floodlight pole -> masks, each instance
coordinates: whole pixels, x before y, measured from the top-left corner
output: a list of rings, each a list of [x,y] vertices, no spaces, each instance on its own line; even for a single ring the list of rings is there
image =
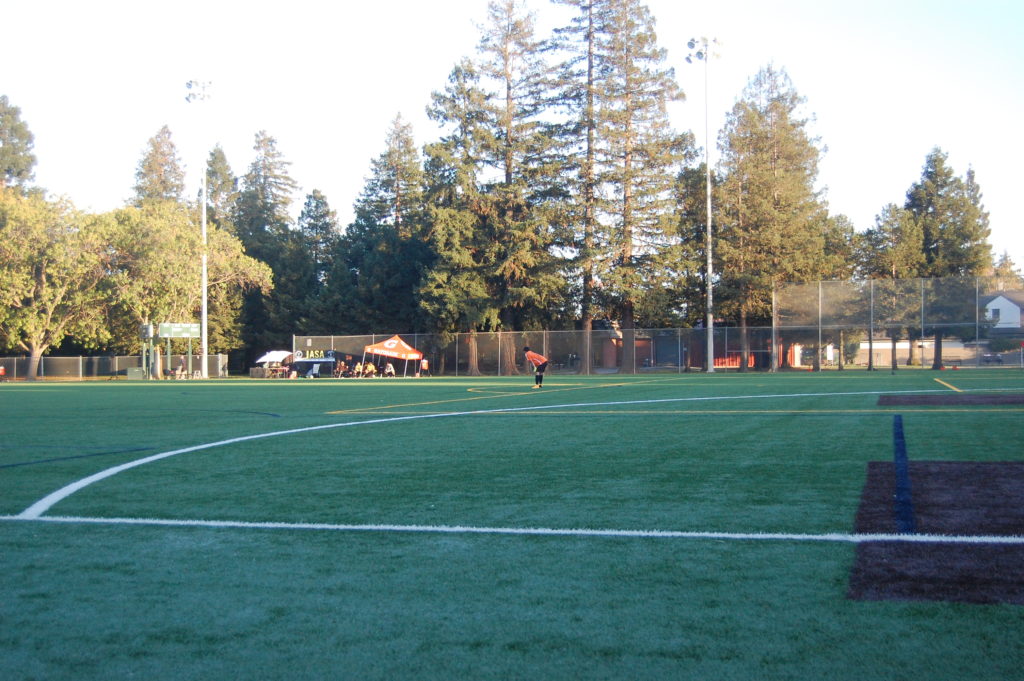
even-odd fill
[[[705,36],[699,39],[690,39],[687,45],[690,50],[694,50],[699,44],[700,49],[686,57],[687,63],[692,63],[693,57],[704,62],[705,108],[705,149],[706,189],[706,340],[707,373],[714,373],[714,321],[713,298],[712,221],[712,198],[710,160],[709,118],[708,85],[708,65],[710,60],[709,41]]]
[[[207,175],[205,164],[201,164],[202,181],[201,200],[201,233],[202,243],[201,266],[201,346],[200,350],[201,358],[201,377],[205,379],[209,378],[208,365],[208,251],[207,228]],[[191,80],[185,85],[190,91],[186,97],[186,102],[201,101],[207,98],[206,89],[210,83]]]

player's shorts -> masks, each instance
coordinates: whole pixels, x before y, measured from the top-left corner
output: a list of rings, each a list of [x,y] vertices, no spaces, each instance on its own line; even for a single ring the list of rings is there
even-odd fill
[[[548,362],[545,362],[541,364],[536,366],[536,373],[538,373],[543,374],[546,369],[548,365]]]

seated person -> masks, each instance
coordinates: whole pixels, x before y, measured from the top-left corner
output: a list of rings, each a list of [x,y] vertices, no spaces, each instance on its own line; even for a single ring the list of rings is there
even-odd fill
[[[391,362],[387,362],[384,369],[383,376],[386,377],[395,377],[396,373],[393,365]]]
[[[373,362],[367,362],[364,367],[364,376],[370,378],[375,377],[377,372],[376,367]]]

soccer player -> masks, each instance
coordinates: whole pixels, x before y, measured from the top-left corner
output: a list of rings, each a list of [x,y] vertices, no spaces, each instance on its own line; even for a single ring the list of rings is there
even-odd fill
[[[528,345],[523,348],[527,361],[533,365],[535,376],[535,384],[532,389],[538,389],[542,387],[544,372],[548,365],[548,359],[541,354],[531,351]]]

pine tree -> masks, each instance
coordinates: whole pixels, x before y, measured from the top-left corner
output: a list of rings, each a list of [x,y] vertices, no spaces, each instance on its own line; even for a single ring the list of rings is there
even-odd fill
[[[458,332],[469,332],[468,374],[479,375],[474,333],[478,330],[498,327],[499,306],[488,291],[487,264],[483,258],[486,245],[482,208],[487,203],[481,189],[481,140],[484,136],[483,116],[487,95],[481,87],[476,69],[471,61],[464,59],[452,69],[445,91],[433,93],[428,115],[446,130],[440,141],[426,146],[426,173],[427,239],[433,259],[423,275],[419,291],[420,306],[442,343],[450,342]]]
[[[546,104],[545,91],[549,69],[543,58],[543,44],[535,37],[534,19],[518,0],[492,1],[488,7],[488,22],[478,49],[478,69],[484,86],[490,89],[481,127],[480,152],[485,174],[489,168],[497,173],[497,180],[482,187],[487,199],[479,205],[485,253],[482,259],[490,265],[486,274],[491,294],[500,306],[500,320],[503,330],[516,330],[547,322],[546,308],[561,290],[555,275],[556,265],[549,249],[553,239],[547,216],[555,207],[553,187],[557,184],[551,170],[554,144],[549,127],[542,122]],[[518,355],[510,343],[501,360],[503,373],[518,373]]]
[[[570,244],[576,255],[572,266],[578,273],[580,324],[582,329],[589,334],[597,311],[596,292],[598,277],[598,243],[603,241],[598,220],[599,200],[597,173],[597,132],[599,123],[597,111],[599,71],[598,36],[607,22],[608,3],[601,0],[556,0],[576,10],[570,25],[556,30],[555,44],[566,56],[559,69],[558,86],[560,90],[557,102],[567,113],[568,119],[559,138],[563,145],[565,183],[569,186],[570,207],[567,213],[568,223],[573,235]],[[581,354],[581,365],[588,374],[592,364],[590,342],[584,342]]]
[[[862,234],[858,244],[858,272],[863,276],[871,278],[884,277],[894,279],[918,277],[925,262],[923,248],[923,232],[920,225],[911,212],[891,203],[883,208],[882,213],[876,217],[876,225]]]
[[[786,72],[769,65],[753,78],[730,113],[720,139],[722,182],[717,196],[719,228],[714,247],[721,276],[718,286],[718,312],[732,313],[738,318],[744,350],[747,346],[747,327],[753,321],[767,321],[771,311],[772,290],[777,284],[815,280],[829,268],[825,255],[824,210],[814,187],[820,153],[817,139],[808,136],[806,119],[799,114],[804,101],[794,89]],[[744,351],[740,365],[745,368],[748,362]]]
[[[207,179],[207,202],[208,220],[217,224],[230,233],[236,233],[231,221],[231,213],[238,196],[238,179],[234,174],[224,151],[218,143],[209,154],[206,167]]]
[[[311,262],[303,248],[298,233],[291,230],[289,210],[297,185],[288,173],[289,164],[278,149],[276,140],[264,131],[256,133],[254,148],[256,155],[242,181],[242,186],[232,211],[232,221],[248,255],[269,265],[273,273],[274,287],[272,292],[252,291],[246,294],[243,303],[243,333],[247,353],[251,354],[275,347],[288,347],[292,335],[303,327],[308,311],[305,305],[307,293],[306,283],[312,272]]]
[[[948,155],[936,147],[927,156],[921,179],[908,190],[905,206],[921,224],[924,240],[925,266],[921,274],[933,277],[966,276],[982,273],[991,262],[991,248],[988,242],[990,232],[988,216],[981,203],[981,192],[972,170],[968,171],[966,180],[959,178],[947,163]]]
[[[33,180],[33,170],[37,159],[33,153],[34,138],[26,123],[21,120],[19,107],[11,105],[6,95],[0,95],[0,191],[5,187],[26,185]]]
[[[325,196],[318,190],[314,189],[307,197],[302,211],[299,216],[297,225],[313,261],[316,274],[316,293],[320,290],[331,266],[332,253],[336,247],[339,232],[336,214],[330,207]]]
[[[600,277],[613,296],[611,302],[618,311],[624,336],[624,370],[634,371],[633,342],[636,310],[645,292],[655,292],[664,285],[677,240],[672,219],[674,179],[686,149],[686,138],[675,133],[668,122],[667,104],[683,96],[675,81],[673,70],[663,66],[667,52],[657,44],[654,20],[646,7],[636,0],[608,0],[602,14],[604,22],[596,44],[599,77],[596,104],[598,148],[596,182],[609,190],[601,206],[609,237],[602,254]]]
[[[277,140],[261,130],[255,137],[254,149],[256,155],[242,181],[242,187],[235,204],[233,221],[246,248],[258,256],[268,255],[263,251],[275,249],[274,239],[287,231],[291,221],[289,211],[297,185],[288,173],[290,162],[284,160],[283,154],[277,149]]]
[[[865,277],[882,280],[876,282],[873,308],[875,316],[884,323],[893,344],[892,361],[895,369],[895,345],[904,329],[909,339],[913,340],[915,325],[901,322],[913,318],[913,309],[919,309],[919,296],[907,295],[906,286],[898,280],[907,280],[918,276],[924,264],[923,243],[923,231],[910,211],[889,203],[876,218],[876,226],[860,235],[858,242],[858,270]],[[908,363],[915,363],[913,348],[915,344],[911,342]]]
[[[983,274],[991,264],[991,247],[988,241],[989,233],[988,214],[981,203],[982,195],[972,170],[968,171],[966,180],[957,177],[947,163],[948,155],[936,147],[927,156],[921,179],[908,190],[905,207],[921,225],[923,236],[924,264],[921,275],[931,277],[964,277]],[[941,298],[944,303],[942,309],[934,308],[932,317],[952,319],[972,318],[973,302],[968,308],[964,301],[973,301],[973,286],[951,280],[944,288]],[[935,336],[933,369],[942,369],[942,341],[945,331],[940,324],[931,329]]]
[[[179,202],[183,200],[184,192],[184,173],[176,147],[173,142],[170,129],[165,125],[147,142],[147,148],[136,170],[134,192],[134,205],[141,206],[144,201],[161,200]]]
[[[422,171],[411,128],[399,114],[393,122],[385,141],[385,151],[371,162],[371,173],[355,206],[355,218],[340,237],[333,257],[334,263],[326,284],[324,314],[333,314],[338,326],[353,333],[388,333],[417,331],[421,326],[417,295],[421,276],[429,258],[425,234],[422,188]]]

